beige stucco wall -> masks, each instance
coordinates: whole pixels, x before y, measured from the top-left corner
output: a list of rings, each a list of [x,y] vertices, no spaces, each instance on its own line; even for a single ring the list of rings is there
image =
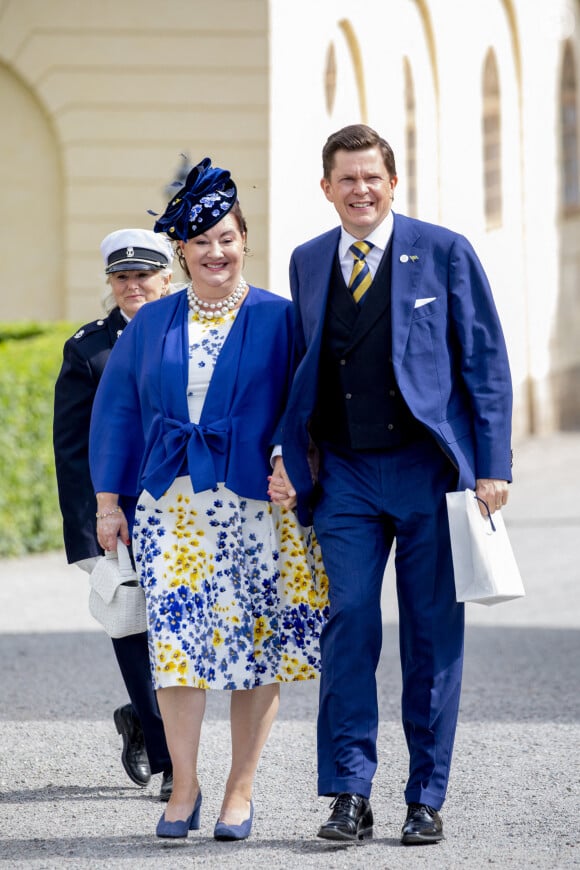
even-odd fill
[[[0,206],[2,216],[0,238],[0,319],[23,316],[50,320],[60,315],[66,295],[64,277],[65,272],[63,224],[64,183],[60,151],[51,119],[32,90],[7,68],[0,65]]]
[[[245,269],[248,279],[261,285],[267,281],[268,85],[268,3],[264,0],[170,0],[162,4],[149,0],[85,3],[71,0],[1,0],[0,5],[0,107],[5,118],[8,104],[13,126],[0,125],[0,183],[10,191],[10,220],[3,222],[3,240],[0,249],[0,319],[65,317],[81,321],[96,316],[103,282],[99,243],[110,230],[126,226],[153,226],[148,210],[162,211],[165,201],[164,189],[180,165],[180,152],[186,152],[195,162],[206,155],[232,171],[249,225],[249,244],[253,254]]]
[[[580,238],[577,221],[562,221],[559,206],[559,79],[563,39],[572,38],[580,66],[580,0],[390,0],[182,0],[120,0],[87,4],[71,0],[0,0],[0,184],[4,208],[0,255],[0,320],[34,317],[82,321],[96,316],[103,283],[99,244],[105,234],[122,226],[152,226],[147,210],[163,210],[165,189],[185,152],[196,161],[205,155],[232,170],[249,223],[251,256],[244,273],[253,282],[288,294],[288,259],[295,245],[335,224],[337,217],[319,189],[321,147],[327,135],[344,124],[365,120],[381,132],[394,146],[400,174],[394,209],[406,212],[404,62],[412,69],[416,103],[418,217],[447,225],[469,236],[487,269],[505,328],[515,388],[515,435],[580,424],[580,340]],[[490,233],[485,226],[482,183],[481,84],[484,58],[491,47],[498,62],[502,107],[503,225]],[[326,60],[331,46],[337,63],[334,99],[329,103],[325,83]]]
[[[580,263],[576,255],[580,243],[577,224],[560,223],[559,80],[563,42],[570,37],[575,43],[580,104],[580,2],[574,0],[479,0],[394,0],[389,5],[370,0],[294,0],[293,4],[272,3],[272,53],[271,90],[272,138],[270,275],[275,286],[283,286],[289,253],[296,243],[335,224],[337,216],[319,191],[320,151],[327,136],[344,124],[365,120],[388,139],[396,152],[399,180],[393,209],[406,212],[404,62],[409,63],[415,84],[419,218],[441,223],[469,236],[488,273],[506,335],[514,384],[514,434],[517,439],[531,431],[546,432],[580,418],[580,345],[577,326],[580,309]],[[503,218],[500,228],[487,230],[483,199],[482,76],[485,57],[490,48],[496,57],[500,81]],[[325,58],[332,45],[336,62],[336,87],[333,105],[327,106],[324,90]],[[287,38],[296,19],[309,22],[300,35],[300,57],[313,58],[309,64],[300,63],[293,42]],[[274,212],[288,189],[288,175],[293,179],[291,195],[282,214]],[[347,31],[354,35],[354,45],[347,40]],[[559,256],[564,244],[566,261]]]

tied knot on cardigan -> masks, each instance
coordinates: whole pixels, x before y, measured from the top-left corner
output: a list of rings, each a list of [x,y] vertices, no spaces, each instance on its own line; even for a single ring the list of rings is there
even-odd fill
[[[229,448],[231,426],[228,418],[223,418],[206,425],[164,417],[163,421],[164,427],[163,441],[166,454],[165,464],[171,464],[174,472],[173,479],[178,475],[187,458],[187,469],[195,491],[201,491],[214,488],[218,482],[218,477],[224,478],[226,469],[221,467],[223,463],[218,463],[217,469],[214,454],[222,458],[227,456]]]

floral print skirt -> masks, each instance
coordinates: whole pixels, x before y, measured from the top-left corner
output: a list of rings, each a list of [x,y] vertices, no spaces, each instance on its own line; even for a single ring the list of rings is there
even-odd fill
[[[154,687],[185,686],[223,690],[248,689],[270,683],[317,678],[320,668],[319,633],[328,614],[328,583],[313,530],[300,527],[293,513],[264,501],[241,498],[221,484],[212,490],[194,494],[189,477],[179,477],[158,501],[145,491],[138,501],[133,536],[133,546],[139,578],[146,594],[151,665]]]

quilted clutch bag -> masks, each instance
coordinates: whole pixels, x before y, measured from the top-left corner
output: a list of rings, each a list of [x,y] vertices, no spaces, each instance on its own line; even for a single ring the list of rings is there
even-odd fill
[[[129,551],[119,538],[116,552],[108,552],[98,560],[90,576],[89,610],[92,615],[102,626],[109,636],[117,638],[144,632],[147,628],[145,595],[133,568]]]

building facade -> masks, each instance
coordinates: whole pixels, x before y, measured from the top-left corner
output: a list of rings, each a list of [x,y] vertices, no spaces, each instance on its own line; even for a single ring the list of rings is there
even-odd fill
[[[580,209],[579,150],[580,0],[316,0],[214,0],[210,5],[199,0],[120,0],[116,3],[82,4],[68,0],[0,0],[0,183],[4,215],[0,247],[0,319],[85,320],[98,316],[103,280],[99,243],[106,233],[123,226],[152,226],[151,211],[164,209],[168,184],[183,167],[182,153],[193,163],[205,156],[233,171],[250,228],[246,278],[286,295],[288,258],[295,245],[335,224],[335,212],[319,190],[321,148],[328,134],[345,124],[363,121],[376,128],[394,147],[399,172],[395,210],[449,226],[470,237],[489,274],[506,333],[516,394],[514,421],[516,436],[580,427]]]

